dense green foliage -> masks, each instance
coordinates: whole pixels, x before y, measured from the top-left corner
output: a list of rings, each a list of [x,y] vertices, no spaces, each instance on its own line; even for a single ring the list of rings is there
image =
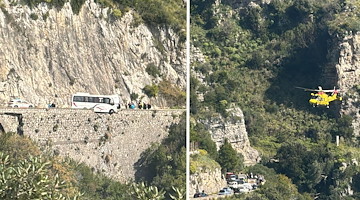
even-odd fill
[[[351,31],[359,31],[359,10],[356,1],[343,1],[335,0],[319,1],[311,0],[291,1],[274,0],[267,4],[252,5],[241,8],[233,1],[224,1],[217,6],[212,1],[192,0],[191,5],[191,43],[201,50],[206,62],[195,62],[191,64],[194,72],[203,75],[204,79],[200,81],[195,78],[200,76],[194,74],[191,79],[190,103],[192,116],[196,122],[193,127],[198,127],[198,123],[218,113],[224,117],[228,117],[227,109],[233,106],[239,106],[243,111],[251,144],[262,154],[262,164],[274,169],[276,173],[285,174],[295,186],[293,190],[313,196],[319,193],[318,199],[338,199],[340,194],[346,193],[346,186],[350,185],[356,191],[350,179],[357,179],[359,168],[352,164],[351,159],[359,159],[358,141],[354,138],[351,124],[352,116],[338,115],[339,105],[335,102],[328,108],[313,108],[308,104],[309,94],[294,88],[297,86],[315,88],[320,84],[325,88],[332,88],[336,83],[325,79],[322,73],[328,61],[327,56],[333,41],[340,39]],[[204,145],[201,136],[206,136],[206,129],[192,128],[191,141],[199,143],[199,147],[208,150],[210,145]],[[271,196],[272,188],[247,199],[281,199],[280,196]],[[340,147],[334,145],[336,136],[341,136]],[[348,199],[356,199],[356,193]],[[346,170],[341,170],[343,165],[347,165]],[[203,137],[206,144],[209,137]],[[280,162],[274,163],[274,159]],[[282,177],[285,183],[286,177]]]
[[[239,172],[242,170],[243,166],[243,157],[242,155],[237,153],[232,147],[230,143],[229,144],[228,139],[225,139],[224,143],[220,148],[218,152],[219,154],[217,161],[221,166],[223,172]]]
[[[116,182],[100,174],[94,174],[92,170],[84,164],[80,164],[69,159],[63,159],[40,152],[38,148],[30,139],[10,133],[5,133],[0,135],[0,140],[1,144],[0,151],[1,158],[0,165],[2,176],[0,184],[1,195],[2,199],[90,199],[129,199],[128,192],[129,188],[127,185]]]
[[[148,64],[146,68],[146,72],[150,75],[156,78],[157,77],[161,75],[160,70],[159,71],[158,67],[156,67],[154,63],[149,63],[151,64]]]
[[[212,159],[206,151],[202,149],[198,149],[199,153],[198,154],[194,154],[190,156],[190,174],[194,174],[195,173],[200,171],[198,170],[208,169],[212,171],[216,170],[214,169],[219,169],[222,167],[216,161]]]
[[[158,85],[152,84],[154,85],[147,85],[143,88],[143,92],[149,97],[152,98],[150,97],[155,97],[157,96],[159,92],[159,88]]]
[[[352,159],[359,159],[359,152],[356,150],[347,149],[344,151],[340,150],[343,148],[349,148],[345,146],[341,147],[337,147],[333,144],[326,143],[328,144],[321,143],[309,145],[294,141],[291,143],[284,143],[278,151],[276,157],[279,161],[278,163],[268,164],[275,168],[277,172],[286,174],[298,187],[299,191],[311,193],[320,193],[320,198],[325,199],[328,197],[335,199],[341,198],[341,194],[348,186],[353,178],[356,179],[356,174],[360,173],[360,167],[354,164]],[[356,194],[353,196],[356,200],[356,195],[360,194]]]
[[[185,191],[186,164],[186,150],[185,148],[186,128],[185,116],[183,116],[179,124],[175,124],[170,127],[169,136],[159,145],[154,145],[141,154],[141,159],[136,163],[135,167],[137,171],[135,175],[136,177],[136,181],[144,181],[149,184],[157,187],[162,189],[166,192],[165,199],[171,199],[170,195],[172,194],[175,195],[174,191],[172,187],[174,187],[182,191]]]
[[[56,199],[63,200],[73,197],[66,195],[63,189],[66,187],[65,183],[59,178],[58,174],[53,174],[51,170],[51,163],[47,161],[41,157],[35,157],[29,156],[29,158],[22,160],[10,160],[8,155],[6,155],[0,152],[0,195],[1,199],[42,199],[47,200]],[[78,196],[73,196],[74,200]]]
[[[169,106],[173,108],[178,108],[180,107],[185,108],[186,100],[186,93],[180,89],[180,88],[175,85],[173,85],[170,81],[164,80],[159,83],[159,96],[165,98]]]
[[[204,126],[200,123],[195,126],[192,124],[190,128],[190,134],[192,143],[197,144],[197,147],[206,151],[212,159],[217,160],[218,156],[218,153],[216,148],[216,144],[214,142],[211,138],[210,134],[206,131]]]
[[[104,6],[105,7],[109,7],[113,9],[113,13],[112,13],[115,18],[120,18],[123,14],[127,12],[131,9],[135,10],[136,14],[134,14],[134,17],[137,22],[133,23],[138,26],[139,22],[144,22],[150,25],[157,25],[170,27],[178,33],[181,38],[180,41],[185,41],[186,12],[185,5],[184,1],[174,0],[108,0],[96,0],[95,2]],[[82,7],[86,0],[24,0],[23,2],[32,8],[36,6],[40,3],[44,2],[56,8],[61,9],[66,2],[70,2],[71,8],[75,14],[79,14]],[[140,21],[139,16],[141,19]]]

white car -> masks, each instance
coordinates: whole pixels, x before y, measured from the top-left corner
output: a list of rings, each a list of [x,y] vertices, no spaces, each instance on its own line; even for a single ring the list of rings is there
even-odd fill
[[[233,188],[238,188],[238,182],[234,181],[230,181],[232,182],[228,182],[228,187],[235,189]]]
[[[8,103],[8,107],[17,108],[31,108],[35,106],[33,104],[21,99],[13,99]]]

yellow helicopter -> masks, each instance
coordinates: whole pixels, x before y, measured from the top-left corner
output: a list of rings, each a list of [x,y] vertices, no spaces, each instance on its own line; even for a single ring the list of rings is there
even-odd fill
[[[333,90],[323,90],[321,86],[318,86],[319,89],[311,89],[299,87],[297,87],[295,88],[303,89],[306,91],[313,91],[318,93],[311,93],[312,98],[309,101],[310,104],[314,106],[312,107],[319,106],[326,106],[328,109],[329,107],[330,102],[337,100],[342,101],[342,97],[340,96],[339,95],[340,90],[335,88],[335,86]]]

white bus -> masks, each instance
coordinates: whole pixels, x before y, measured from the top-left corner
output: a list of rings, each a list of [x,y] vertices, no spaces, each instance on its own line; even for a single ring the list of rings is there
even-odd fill
[[[88,93],[77,93],[72,95],[71,102],[71,107],[73,108],[88,109],[94,109],[95,112],[109,113],[110,114],[117,112],[117,111],[120,107],[120,99],[118,95],[92,95]]]

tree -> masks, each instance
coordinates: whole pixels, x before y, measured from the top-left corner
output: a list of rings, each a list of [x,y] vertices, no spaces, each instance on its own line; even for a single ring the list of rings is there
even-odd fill
[[[232,147],[227,138],[226,138],[223,145],[220,147],[219,154],[217,161],[221,166],[222,167],[222,171],[226,172],[227,171],[239,171],[242,169],[243,165],[243,160],[238,154]]]
[[[148,184],[162,189],[166,192],[165,195],[165,199],[171,199],[170,194],[173,194],[173,187],[177,188],[180,191],[185,191],[186,167],[186,148],[185,150],[186,136],[185,128],[186,122],[184,115],[181,120],[178,124],[173,124],[170,128],[169,132],[169,136],[163,140],[161,144],[155,145],[143,152],[139,161],[135,165],[136,170],[135,177],[136,181],[144,181]]]
[[[39,156],[33,157],[31,156],[27,159],[22,160],[18,162],[11,162],[8,155],[6,155],[0,152],[0,171],[2,172],[0,175],[0,195],[1,199],[41,199],[48,200],[55,199],[64,200],[68,198],[63,194],[63,190],[66,186],[65,182],[61,180],[58,174],[52,174],[50,166],[51,166],[51,162],[48,161]],[[72,198],[76,199],[78,195]]]
[[[194,126],[191,126],[190,129],[190,138],[191,142],[194,142],[198,143],[198,147],[199,149],[203,149],[207,151],[209,155],[212,159],[217,160],[218,156],[218,152],[217,151],[215,142],[212,140],[209,132],[205,130],[205,129],[204,125],[199,123]]]
[[[352,117],[348,115],[345,115],[338,119],[337,118],[337,123],[333,129],[333,136],[334,138],[337,134],[338,135],[344,138],[348,143],[351,143],[353,136],[353,129],[354,131],[352,124]]]
[[[286,144],[281,146],[276,155],[276,156],[279,160],[279,162],[276,168],[278,173],[282,173],[286,175],[292,179],[295,184],[300,185],[301,183],[304,179],[306,174],[306,170],[308,162],[310,160],[310,153],[305,146],[299,143],[288,143]]]

